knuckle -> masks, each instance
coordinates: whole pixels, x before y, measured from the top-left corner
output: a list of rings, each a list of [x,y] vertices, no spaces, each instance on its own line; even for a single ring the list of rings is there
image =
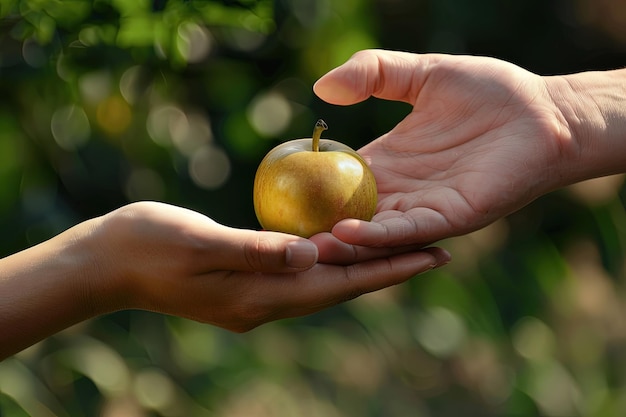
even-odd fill
[[[247,241],[244,248],[245,259],[248,266],[251,270],[255,270],[260,269],[261,263],[262,262],[259,249],[261,245],[261,236],[256,236]]]
[[[244,248],[245,259],[246,263],[251,270],[263,270],[270,265],[272,261],[269,255],[273,253],[275,248],[274,242],[258,234],[246,241]]]

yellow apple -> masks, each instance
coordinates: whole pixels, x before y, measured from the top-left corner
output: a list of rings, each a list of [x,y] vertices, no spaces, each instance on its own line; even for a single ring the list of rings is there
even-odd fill
[[[253,196],[255,212],[262,227],[266,230],[278,231],[308,237],[318,233],[330,231],[334,225],[342,219],[353,218],[369,221],[373,217],[377,203],[377,190],[375,178],[367,164],[358,153],[346,145],[336,141],[321,138],[322,131],[327,129],[327,125],[322,119],[316,123],[312,138],[298,139],[282,143],[270,151],[261,162],[255,176]]]

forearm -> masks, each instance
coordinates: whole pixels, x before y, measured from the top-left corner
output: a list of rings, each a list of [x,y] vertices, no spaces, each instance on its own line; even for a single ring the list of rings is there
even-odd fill
[[[90,243],[85,234],[85,223],[58,235],[50,240],[0,260],[0,360],[5,358],[59,331],[79,322],[105,312],[110,306],[95,301],[103,298],[93,296],[95,290],[100,283],[99,266],[96,260],[97,252],[89,247]]]
[[[561,137],[565,163],[563,169],[564,185],[596,177],[626,172],[626,69],[600,72],[589,72],[546,78],[549,90],[562,115],[567,127],[566,134]]]

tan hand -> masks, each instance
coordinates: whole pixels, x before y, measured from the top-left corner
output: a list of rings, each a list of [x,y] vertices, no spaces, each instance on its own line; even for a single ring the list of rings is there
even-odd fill
[[[355,255],[353,265],[343,266],[316,263],[318,251],[314,243],[306,239],[279,233],[235,229],[221,225],[198,213],[176,207],[155,203],[139,203],[124,208],[105,217],[103,223],[108,249],[118,253],[111,275],[119,278],[117,293],[126,295],[125,305],[117,308],[140,308],[190,318],[235,331],[246,331],[270,320],[305,315],[363,294],[405,281],[415,275],[447,262],[450,256],[443,250],[435,248],[373,260],[366,251]]]

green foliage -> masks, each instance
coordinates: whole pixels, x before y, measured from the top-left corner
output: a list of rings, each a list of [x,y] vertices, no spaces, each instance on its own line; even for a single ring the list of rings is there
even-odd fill
[[[612,24],[580,14],[595,7],[593,2],[538,1],[376,0],[106,1],[0,0],[0,212],[3,235],[0,245],[2,257],[50,237],[77,222],[139,199],[155,199],[194,208],[221,222],[240,227],[258,228],[252,208],[252,178],[262,156],[281,140],[309,135],[315,119],[322,117],[330,124],[328,135],[357,148],[393,127],[409,110],[406,105],[375,100],[344,108],[324,104],[314,97],[310,87],[317,78],[361,48],[378,48],[494,55],[543,74],[623,66],[626,59],[623,33]],[[308,317],[271,323],[242,336],[183,319],[135,311],[112,314],[69,329],[0,364],[0,414],[14,416],[128,415],[133,416],[425,416],[623,416],[626,411],[624,296],[626,229],[623,177],[613,177],[548,195],[516,214],[477,233],[441,243],[453,253],[454,263],[403,285],[366,296]]]

